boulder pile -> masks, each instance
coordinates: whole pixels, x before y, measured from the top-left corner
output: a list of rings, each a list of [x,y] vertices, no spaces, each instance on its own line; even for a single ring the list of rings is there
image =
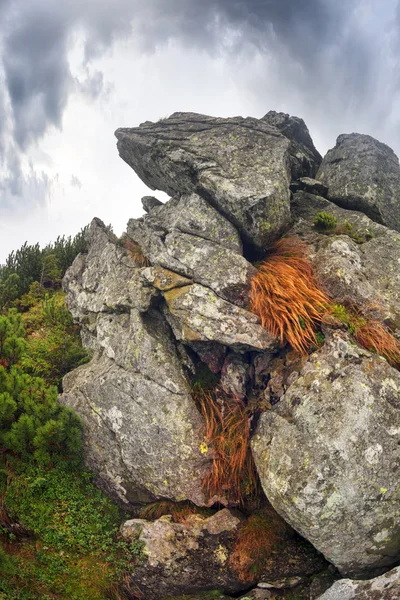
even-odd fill
[[[88,253],[79,255],[63,280],[69,310],[81,328],[82,339],[93,359],[64,377],[61,401],[75,409],[83,421],[86,462],[100,488],[131,514],[120,534],[140,546],[142,559],[132,574],[125,594],[150,600],[169,598],[228,598],[231,593],[253,599],[284,598],[289,587],[294,597],[320,600],[379,598],[390,600],[399,597],[400,530],[400,344],[400,166],[392,149],[366,135],[340,135],[335,146],[322,160],[302,119],[271,111],[262,118],[219,118],[180,112],[162,121],[116,130],[119,154],[151,189],[164,191],[172,197],[165,205],[152,196],[143,197],[144,216],[130,220],[120,240],[96,217],[89,228]],[[283,313],[278,289],[267,320],[255,311],[253,278],[282,238],[294,241],[306,256],[314,282],[329,300],[317,324],[299,319],[298,329],[316,328],[306,353],[297,354],[283,335],[287,322],[272,330],[264,324]]]

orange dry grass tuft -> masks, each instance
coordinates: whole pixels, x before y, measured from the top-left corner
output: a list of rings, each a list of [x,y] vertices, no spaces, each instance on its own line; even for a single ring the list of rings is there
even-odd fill
[[[215,394],[209,391],[196,392],[196,398],[199,404],[206,423],[205,439],[213,447],[214,455],[211,471],[204,480],[203,485],[209,497],[217,496],[224,497],[232,503],[243,503],[245,497],[255,495],[258,487],[258,481],[252,456],[249,447],[251,424],[251,415],[243,401],[235,397],[223,395],[219,389],[219,400],[217,400]]]
[[[400,343],[378,320],[367,318],[362,315],[361,311],[356,311],[354,315],[350,317],[349,330],[354,336],[357,342],[366,349],[386,358],[390,365],[400,370]]]
[[[307,256],[306,245],[295,237],[281,239],[275,243],[267,257],[260,266],[258,272],[251,281],[250,309],[261,318],[262,325],[273,335],[279,337],[282,345],[287,341],[296,351],[303,355],[307,354],[311,345],[318,345],[315,334],[316,326],[322,321],[322,317],[329,304],[329,297],[317,286],[310,263]]]
[[[129,238],[125,235],[123,238],[123,245],[134,262],[138,267],[145,267],[150,266],[150,262],[144,254],[140,245]]]
[[[174,522],[180,523],[186,520],[189,515],[196,514],[206,514],[211,515],[213,511],[199,508],[189,501],[186,502],[176,503],[172,501],[162,500],[147,505],[141,509],[139,514],[140,518],[148,520],[156,520],[165,515],[171,515]]]
[[[265,568],[267,560],[277,548],[278,544],[287,537],[289,528],[280,516],[273,510],[271,506],[268,506],[251,515],[244,524],[240,527],[235,544],[233,552],[230,559],[232,568],[238,573],[240,579],[244,582],[253,581],[259,577]]]

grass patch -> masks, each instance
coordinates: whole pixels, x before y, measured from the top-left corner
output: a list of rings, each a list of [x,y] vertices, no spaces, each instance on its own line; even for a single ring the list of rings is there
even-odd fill
[[[210,473],[206,477],[203,483],[204,488],[210,499],[214,496],[224,497],[232,504],[242,504],[246,498],[256,497],[259,486],[254,463],[249,447],[251,427],[251,413],[243,400],[226,394],[217,388],[215,391],[198,389],[194,390],[194,396],[200,408],[205,421],[205,438],[207,445],[211,446],[214,456]]]
[[[318,346],[316,331],[329,305],[329,298],[317,285],[307,253],[307,246],[296,237],[283,238],[274,244],[266,258],[260,265],[257,273],[251,281],[250,309],[259,316],[262,325],[274,336],[279,337],[282,346],[287,342],[301,355],[307,355],[311,346]]]

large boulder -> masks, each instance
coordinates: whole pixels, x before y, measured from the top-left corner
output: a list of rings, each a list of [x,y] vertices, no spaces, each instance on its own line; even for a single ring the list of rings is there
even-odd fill
[[[396,230],[400,230],[400,170],[399,161],[392,149],[370,136],[353,133],[348,135],[344,134],[337,138],[336,146],[327,153],[323,160],[316,178],[320,180],[329,187],[328,198],[342,207],[363,212],[375,221]]]
[[[376,223],[360,212],[343,209],[321,197],[298,191],[294,196],[292,202],[292,213],[296,223],[291,232],[301,237],[309,246],[311,259],[317,276],[324,288],[334,300],[350,303],[363,308],[375,308],[379,317],[385,320],[395,329],[400,329],[400,234]],[[322,212],[332,214],[338,220],[336,229],[324,233],[317,230],[314,224],[315,217]]]
[[[289,205],[290,193],[292,142],[266,120],[237,117],[224,119],[190,113],[174,113],[171,117],[157,123],[147,122],[136,128],[121,128],[116,131],[120,156],[128,163],[151,189],[160,189],[172,196],[196,193],[204,198],[233,223],[247,242],[262,247],[278,237],[289,221],[290,215]]]
[[[400,566],[374,579],[365,581],[361,580],[357,580],[343,579],[334,583],[325,593],[318,598],[318,600],[398,600],[400,597]]]
[[[162,314],[157,309],[149,307],[149,299],[157,290],[148,283],[146,277],[140,278],[140,272],[100,221],[96,220],[91,224],[88,256],[78,257],[64,280],[67,305],[83,329],[83,341],[95,352],[92,360],[87,364],[67,374],[63,381],[63,393],[61,401],[75,409],[83,421],[86,463],[95,473],[98,484],[111,496],[127,507],[161,498],[176,500],[190,499],[200,505],[205,503],[202,487],[202,480],[208,469],[209,460],[201,451],[203,439],[202,435],[204,423],[191,397],[189,385],[184,374],[176,342]],[[175,281],[176,285],[182,284],[179,277]],[[174,277],[168,279],[173,286]]]
[[[288,389],[280,401],[270,410],[262,414],[252,442],[253,455],[263,488],[268,498],[279,514],[318,549],[345,575],[362,576],[396,563],[400,558],[400,525],[399,521],[400,489],[398,485],[400,471],[400,374],[383,359],[356,346],[341,332],[335,331],[329,334],[323,347],[310,356],[300,376]]]

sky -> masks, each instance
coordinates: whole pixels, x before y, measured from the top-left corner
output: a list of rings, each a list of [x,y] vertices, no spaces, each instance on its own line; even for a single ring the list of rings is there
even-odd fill
[[[118,156],[114,131],[119,127],[134,127],[147,120],[155,121],[180,110],[225,117],[241,115],[261,117],[272,109],[304,118],[317,148],[323,154],[334,145],[338,134],[356,132],[370,134],[400,152],[400,0],[62,0],[0,0],[0,263],[4,262],[8,253],[25,242],[45,244],[62,234],[73,235],[96,216],[113,225],[116,235],[121,235],[129,218],[142,215],[141,197],[150,193],[164,201],[166,194],[150,191]]]

